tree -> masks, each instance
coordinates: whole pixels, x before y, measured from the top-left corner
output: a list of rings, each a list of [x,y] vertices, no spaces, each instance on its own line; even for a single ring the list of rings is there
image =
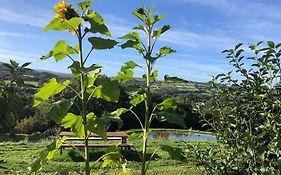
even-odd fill
[[[10,64],[6,63],[3,63],[3,65],[9,72],[9,80],[3,81],[5,80],[0,80],[0,107],[1,105],[0,112],[0,130],[6,131],[11,131],[14,127],[19,119],[18,109],[22,109],[25,107],[20,105],[24,104],[22,100],[22,89],[28,85],[23,82],[22,76],[30,69],[26,68],[31,64],[29,63],[25,63],[21,65],[15,61],[14,60],[10,60]]]
[[[247,175],[258,174],[280,174],[281,164],[281,126],[281,99],[278,83],[280,83],[281,68],[280,66],[281,44],[276,44],[270,41],[265,45],[261,42],[249,45],[249,50],[254,56],[245,57],[246,54],[240,43],[233,49],[226,50],[222,53],[226,53],[230,63],[235,69],[225,74],[220,74],[214,77],[211,82],[212,90],[211,108],[212,118],[206,118],[205,114],[201,113],[207,124],[215,130],[218,134],[218,140],[219,146],[215,149],[210,148],[206,150],[197,152],[198,162],[204,166],[208,174],[243,174]]]

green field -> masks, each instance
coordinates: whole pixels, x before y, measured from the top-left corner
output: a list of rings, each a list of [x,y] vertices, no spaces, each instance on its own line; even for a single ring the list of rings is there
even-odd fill
[[[0,174],[9,174],[13,175],[18,174],[28,174],[28,168],[39,153],[47,144],[51,142],[52,138],[48,136],[36,135],[18,135],[13,137],[1,134],[0,137]],[[174,141],[158,140],[156,141],[150,141],[149,144],[148,154],[151,155],[154,150],[160,146],[166,145],[171,148],[184,148],[183,151],[191,151],[187,154],[186,158],[179,155],[175,157],[171,155],[167,152],[159,149],[151,162],[148,174],[175,175],[199,175],[204,174],[201,167],[197,167],[191,150],[187,149],[183,142],[179,141]],[[77,151],[70,148],[63,151],[61,156],[58,152],[55,156],[54,160],[48,162],[40,174],[53,174],[58,169],[66,169],[71,170],[76,169],[80,170],[84,167],[83,158],[78,153]],[[128,167],[133,170],[133,174],[139,174],[138,171],[140,168],[140,161],[138,151],[141,151],[141,140],[129,140],[135,146],[134,150],[122,150],[122,154],[128,161]],[[113,167],[109,169],[99,169],[100,162],[93,166],[92,174],[119,174],[121,169],[117,167]],[[91,150],[90,156],[93,161],[99,158],[103,153],[103,149]],[[193,141],[189,144],[195,144],[199,143],[203,149],[207,146],[214,144],[214,142],[197,142]],[[72,171],[70,174],[79,174]]]
[[[38,86],[38,82],[32,81],[25,81],[24,80],[25,84],[30,85],[32,85],[36,87]],[[8,83],[10,81],[8,80],[4,80],[5,83]]]

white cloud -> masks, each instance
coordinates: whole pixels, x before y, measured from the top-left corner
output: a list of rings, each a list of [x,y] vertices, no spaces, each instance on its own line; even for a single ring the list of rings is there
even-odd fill
[[[13,51],[2,49],[0,49],[0,61],[2,62],[6,62],[10,60],[11,59],[22,62],[27,62],[39,60],[37,59],[40,58],[40,55],[33,54],[22,52],[17,51]]]
[[[198,33],[190,31],[184,30],[186,31],[177,31],[173,30],[175,31],[170,31],[166,33],[165,34],[161,39],[162,41],[166,41],[174,44],[178,44],[183,46],[195,48],[202,48],[200,49],[209,48],[224,49],[230,47],[232,47],[237,41],[229,36],[228,36],[224,34],[216,34],[214,33],[210,35],[211,34]]]
[[[0,31],[0,36],[5,37],[15,37],[30,38],[34,38],[34,36],[29,34],[20,33],[12,32],[6,32]]]
[[[110,32],[115,36],[113,37],[119,37],[125,34],[130,32],[131,30],[132,29],[128,26],[133,26],[133,24],[127,20],[121,17],[118,17],[110,14],[107,14],[103,15],[106,22],[106,24],[109,28]]]
[[[111,14],[104,14],[103,17],[105,19],[106,23],[118,24],[121,25],[119,24],[123,25],[130,26],[136,25],[134,23],[129,21],[129,20],[122,18],[122,17]]]
[[[202,32],[195,32],[184,30],[171,30],[166,33],[163,36],[160,40],[168,42],[173,44],[177,44],[185,47],[196,48],[213,48],[224,49],[228,47],[232,47],[237,41],[229,36],[226,35],[222,33],[218,33],[206,34]],[[119,37],[127,33],[132,31],[131,27],[135,25],[131,22],[125,19],[111,15],[105,15],[105,18],[110,29],[111,33],[115,35],[115,37]],[[146,38],[144,37],[141,32],[141,36],[144,40]]]
[[[156,65],[156,69],[159,69],[160,77],[171,72],[172,72],[174,76],[178,76],[189,80],[200,81],[205,82],[210,80],[209,74],[218,74],[226,71],[227,66],[223,60],[222,62],[218,61],[214,62],[209,60],[208,62],[203,63],[200,61],[191,61],[198,57],[191,54],[187,55],[184,50],[181,54],[172,56],[166,59],[162,60]],[[163,35],[161,39],[162,41],[181,46],[182,49],[185,48],[190,50],[195,49],[215,49],[220,51],[226,48],[230,48],[234,46],[238,41],[220,31],[213,32],[212,34],[208,34],[204,31],[196,32],[185,30],[171,30]],[[131,27],[136,26],[131,22],[122,18],[110,15],[104,15],[106,22],[109,27],[110,31],[117,37],[132,31]],[[104,60],[101,62],[106,64],[105,68],[105,72],[109,70],[115,71],[120,69],[115,68],[115,66],[122,66],[112,60],[105,63]],[[136,59],[136,55],[112,53],[109,55],[125,58],[131,57]],[[138,72],[136,75],[141,76],[142,74]],[[139,56],[137,59],[141,59]],[[180,58],[175,58],[176,57],[182,57]]]
[[[179,0],[177,1],[188,3],[195,3],[207,6],[210,6],[214,8],[224,9],[228,9],[232,7],[233,6],[233,2],[237,1],[235,0]]]
[[[202,17],[198,16],[198,22],[184,17],[183,16],[184,22],[181,22],[177,28],[186,28],[193,29],[190,31],[175,31],[175,33],[170,32],[166,35],[168,39],[189,47],[198,47],[199,43],[201,48],[206,46],[213,49],[215,45],[221,50],[232,47],[236,44],[241,42],[248,43],[255,43],[259,41],[273,40],[274,41],[280,40],[280,30],[281,26],[279,22],[281,20],[280,1],[256,0],[180,0],[176,0],[179,4],[177,5],[184,5],[180,3],[183,3],[195,5],[201,6],[205,6],[200,9],[214,9],[220,12],[218,13],[212,13],[213,16],[206,22],[205,20],[201,20]],[[202,41],[205,37],[207,42]],[[179,36],[183,36],[178,38],[173,36]],[[185,40],[190,42],[184,42]]]
[[[17,9],[12,9],[6,8],[2,6],[1,8],[0,6],[0,21],[4,21],[6,22],[19,24],[28,25],[36,27],[40,27],[40,28],[46,25],[48,22],[50,18],[46,15],[38,15],[41,14],[45,14],[43,13],[37,13],[35,9],[32,11],[28,11],[28,12],[23,9],[20,11]]]
[[[179,1],[177,2],[198,4],[220,10],[226,13],[227,15],[225,16],[229,17],[231,12],[231,15],[236,16],[243,16],[248,18],[251,17],[263,17],[261,18],[267,17],[279,19],[281,19],[281,12],[279,6],[279,5],[274,4],[267,1],[247,0],[248,1],[242,0],[176,0]]]

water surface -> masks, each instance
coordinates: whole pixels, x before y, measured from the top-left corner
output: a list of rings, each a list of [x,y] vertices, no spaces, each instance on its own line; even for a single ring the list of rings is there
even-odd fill
[[[153,131],[149,134],[148,139],[149,140],[161,139],[168,140],[187,140],[204,141],[217,141],[216,136],[212,135],[198,133],[194,133],[186,132],[187,133],[181,132],[180,133],[169,131]]]

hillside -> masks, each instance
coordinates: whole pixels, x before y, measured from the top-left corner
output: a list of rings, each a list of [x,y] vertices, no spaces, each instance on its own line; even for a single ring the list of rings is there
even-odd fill
[[[181,82],[169,83],[165,83],[162,81],[158,80],[152,84],[152,90],[156,93],[169,95],[167,96],[175,96],[187,94],[193,94],[208,95],[209,91],[208,90],[208,85],[209,84],[205,83],[190,81]],[[30,69],[22,79],[29,82],[34,84],[39,82],[44,83],[42,82],[47,82],[49,79],[54,77],[60,80],[70,79],[71,78],[71,74],[62,73],[58,72],[54,72],[45,70],[36,70]],[[144,79],[140,78],[135,78],[124,84],[120,84],[128,91],[134,91],[141,87],[142,87],[146,84],[145,83]],[[1,62],[0,65],[0,79],[4,80],[8,80],[10,78],[9,75],[8,69],[3,66]]]
[[[47,82],[49,79],[54,77],[61,80],[67,79],[71,78],[71,74],[67,74],[63,73],[49,71],[43,70],[35,70],[31,69],[21,78],[25,81],[34,82]],[[9,71],[4,65],[3,67],[3,63],[0,62],[0,79],[4,80],[8,80],[10,79],[9,75]]]

